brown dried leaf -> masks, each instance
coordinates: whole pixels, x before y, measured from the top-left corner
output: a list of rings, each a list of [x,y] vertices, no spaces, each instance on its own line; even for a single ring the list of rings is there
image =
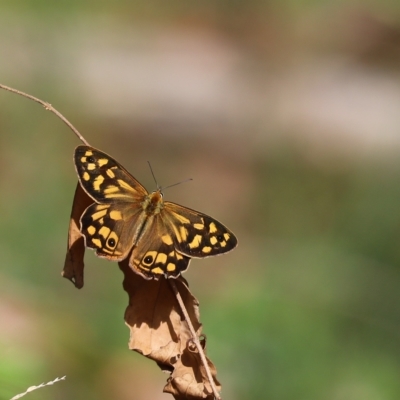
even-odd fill
[[[119,263],[124,276],[123,286],[129,297],[129,304],[125,313],[125,321],[130,330],[129,348],[142,354],[156,362],[162,370],[172,372],[164,391],[173,394],[176,399],[213,399],[211,388],[197,350],[193,351],[192,337],[168,279],[152,280],[146,280],[134,273],[127,259]],[[201,335],[202,326],[199,320],[199,301],[190,293],[186,281],[180,276],[174,281],[182,298],[194,328],[198,336]],[[211,361],[207,359],[213,377],[220,391],[220,387],[216,377],[216,370]],[[205,340],[201,345],[205,346]]]
[[[83,260],[84,258],[85,246],[84,239],[79,230],[80,218],[84,211],[94,201],[86,193],[78,182],[75,193],[73,203],[71,214],[68,236],[68,243],[66,256],[63,270],[61,274],[65,278],[69,279],[78,289],[82,288],[84,284],[83,274],[84,264]]]
[[[176,400],[195,399],[206,399],[210,400],[214,399],[210,383],[209,383],[205,369],[196,348],[192,345],[188,345],[183,351],[182,355],[175,365],[167,384],[164,388],[164,392],[171,393]],[[221,390],[221,386],[216,377],[216,369],[213,363],[207,357],[207,362],[218,390],[219,392]],[[202,343],[202,347],[205,348],[205,339]]]

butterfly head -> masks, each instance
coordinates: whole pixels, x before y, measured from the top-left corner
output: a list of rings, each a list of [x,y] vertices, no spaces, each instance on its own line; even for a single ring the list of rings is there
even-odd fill
[[[149,195],[151,203],[156,205],[163,201],[163,193],[161,192],[161,188],[158,188],[158,189],[154,191]]]
[[[142,206],[144,210],[148,215],[152,215],[160,213],[164,205],[163,200],[163,193],[162,193],[160,188],[159,188],[146,196],[145,200],[143,201]]]

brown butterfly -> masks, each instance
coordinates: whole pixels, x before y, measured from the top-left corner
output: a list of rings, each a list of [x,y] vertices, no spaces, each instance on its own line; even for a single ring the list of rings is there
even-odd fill
[[[158,279],[162,276],[174,279],[187,269],[191,258],[203,258],[225,253],[237,247],[237,240],[234,234],[222,224],[208,215],[171,202],[165,202],[160,188],[150,193],[121,165],[106,153],[86,145],[82,145],[75,148],[74,161],[81,186],[94,201],[84,212],[80,220],[80,230],[85,239],[86,246],[96,250],[96,255],[115,261],[120,261],[128,257],[130,267],[146,279]]]

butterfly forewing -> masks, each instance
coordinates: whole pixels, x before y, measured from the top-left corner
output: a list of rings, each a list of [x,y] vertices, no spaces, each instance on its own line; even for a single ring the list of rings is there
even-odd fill
[[[164,202],[163,219],[172,233],[175,240],[175,248],[183,254],[190,257],[201,258],[222,254],[230,251],[237,246],[237,240],[234,234],[222,224],[208,215],[199,212],[177,204],[169,202]]]
[[[144,187],[123,167],[111,157],[105,153],[93,148],[82,145],[75,148],[74,160],[80,183],[84,190],[97,202],[104,204],[109,204],[119,202],[140,202],[148,193]]]

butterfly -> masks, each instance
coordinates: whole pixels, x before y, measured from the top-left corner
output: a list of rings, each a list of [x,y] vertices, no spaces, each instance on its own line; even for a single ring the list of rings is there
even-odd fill
[[[80,145],[74,151],[74,163],[80,184],[84,190],[94,201],[83,213],[80,219],[80,231],[84,238],[86,247],[94,249],[99,257],[115,261],[121,261],[129,257],[129,264],[132,269],[146,279],[176,278],[187,269],[191,258],[203,258],[223,254],[237,247],[237,240],[234,234],[222,224],[210,216],[175,203],[164,201],[161,187],[150,193],[120,164],[108,154],[87,145]]]

